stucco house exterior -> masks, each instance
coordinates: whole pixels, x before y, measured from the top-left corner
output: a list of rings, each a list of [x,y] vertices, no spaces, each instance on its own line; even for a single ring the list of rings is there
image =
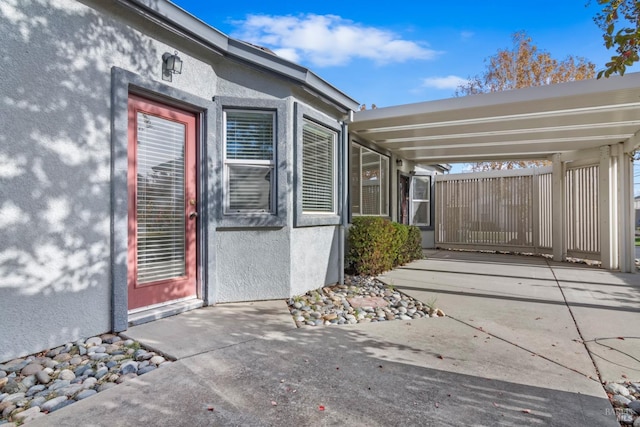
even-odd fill
[[[0,362],[108,331],[120,332],[135,324],[217,303],[285,298],[343,280],[346,232],[353,215],[376,215],[421,227],[424,248],[436,246],[434,188],[450,162],[511,159],[551,159],[550,252],[558,262],[568,257],[567,194],[571,171],[584,166],[596,168],[597,218],[594,228],[603,268],[635,271],[632,153],[640,146],[640,75],[564,84],[359,111],[359,103],[309,70],[277,56],[266,49],[230,38],[166,0],[22,0],[1,2],[0,8]]]
[[[147,321],[181,311],[223,302],[284,298],[342,280],[346,226],[352,214],[384,215],[408,222],[409,177],[416,175],[415,166],[361,138],[349,139],[347,121],[359,104],[309,70],[258,47],[230,38],[165,0],[33,0],[6,3],[0,8],[2,123],[0,146],[0,361],[99,333],[124,330],[132,323]],[[429,228],[431,176],[443,168],[420,168],[423,197],[416,204],[427,242],[434,242]],[[406,185],[403,205],[398,196],[399,179]]]

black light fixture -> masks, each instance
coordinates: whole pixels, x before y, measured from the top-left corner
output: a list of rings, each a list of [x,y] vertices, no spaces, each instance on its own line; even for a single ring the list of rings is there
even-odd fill
[[[403,160],[401,159],[396,159],[396,165],[400,167],[403,166]]]
[[[162,68],[163,74],[162,78],[166,81],[172,81],[172,74],[181,74],[182,68],[182,61],[178,55],[176,50],[173,55],[167,52],[163,54],[162,59]]]

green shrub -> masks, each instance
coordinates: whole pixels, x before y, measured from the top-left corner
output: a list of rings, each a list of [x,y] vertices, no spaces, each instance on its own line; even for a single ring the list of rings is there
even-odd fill
[[[348,241],[349,245],[348,260],[357,274],[376,275],[393,268],[394,259],[393,250],[393,243],[394,229],[390,221],[386,219],[378,217],[354,217],[352,221],[352,225],[349,230],[349,237]]]
[[[409,261],[423,258],[422,243],[422,236],[419,227],[415,226],[408,226],[408,235],[407,239],[406,250]]]
[[[393,223],[387,219],[378,217],[353,217],[352,225],[349,230],[347,262],[353,269],[355,274],[368,275],[376,275],[413,260],[422,258],[421,235],[418,227]]]
[[[409,227],[405,225],[398,223],[392,223],[394,229],[393,246],[392,250],[394,255],[394,266],[406,264],[410,259],[407,249],[407,245],[409,233]]]

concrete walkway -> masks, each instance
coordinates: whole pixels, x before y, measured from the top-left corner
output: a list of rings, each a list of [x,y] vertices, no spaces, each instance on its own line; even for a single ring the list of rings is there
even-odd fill
[[[622,275],[565,264],[550,264],[539,258],[445,252],[433,252],[430,257],[386,274],[382,279],[424,302],[434,299],[449,317],[328,327],[296,329],[283,301],[228,304],[205,308],[129,329],[127,335],[177,358],[177,362],[106,391],[37,420],[28,425],[67,425],[114,426],[135,424],[161,426],[191,425],[304,426],[318,425],[525,426],[573,426],[580,425],[619,426],[601,385],[592,358],[605,379],[640,378],[639,351],[637,336],[640,302],[638,275]]]
[[[537,355],[596,378],[593,368],[594,362],[602,380],[607,382],[640,381],[640,274],[627,274],[612,272],[579,264],[558,263],[535,257],[444,251],[429,251],[427,259],[419,261],[393,271],[382,277],[385,282],[395,284],[408,294],[423,301],[436,300],[438,306],[446,307],[446,313],[460,322],[479,328]],[[587,360],[580,350],[584,345],[588,349]]]

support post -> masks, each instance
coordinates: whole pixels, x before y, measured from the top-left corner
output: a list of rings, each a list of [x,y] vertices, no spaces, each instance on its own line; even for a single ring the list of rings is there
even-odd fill
[[[566,208],[565,193],[565,168],[561,158],[560,154],[554,154],[552,158],[552,239],[553,261],[564,261],[566,258],[566,251],[565,212]]]
[[[619,259],[619,267],[622,272],[635,272],[635,230],[634,223],[635,215],[633,203],[633,157],[623,149],[624,145],[620,143],[618,157],[618,223]]]
[[[611,146],[603,146],[600,150],[599,179],[599,205],[600,227],[600,246],[602,267],[606,269],[613,269],[617,268],[616,251],[617,253],[617,239],[613,232],[613,222],[617,222],[614,213],[616,211],[615,200],[615,195],[613,191],[613,183],[615,176],[615,169],[614,162],[611,156]]]
[[[350,162],[349,158],[350,152],[348,124],[343,122],[342,129],[342,139],[340,144],[341,150],[341,179],[340,183],[341,187],[339,192],[340,196],[340,201],[341,223],[339,227],[339,243],[339,284],[343,286],[345,277],[346,239],[346,235],[348,224],[350,208],[349,201],[349,166]]]

